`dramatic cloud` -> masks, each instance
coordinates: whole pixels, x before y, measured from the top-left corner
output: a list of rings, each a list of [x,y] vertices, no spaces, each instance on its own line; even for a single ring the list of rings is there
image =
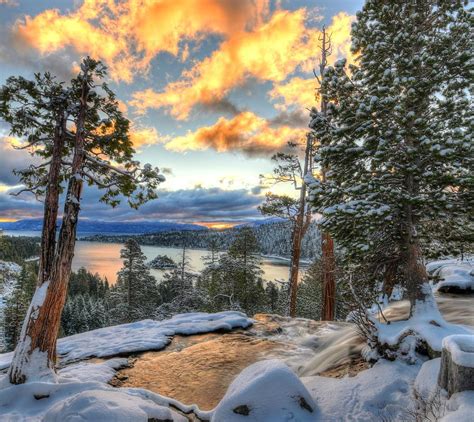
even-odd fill
[[[145,145],[150,145],[158,143],[160,138],[157,130],[153,127],[140,128],[136,128],[132,126],[130,133],[130,139],[132,142],[135,149],[139,149],[141,147]]]
[[[275,106],[277,109],[284,110],[295,106],[301,108],[310,108],[315,105],[316,99],[316,92],[317,82],[315,78],[307,78],[295,77],[283,83],[279,84],[275,84],[273,89],[269,93],[270,98],[276,102]]]
[[[204,188],[200,187],[173,191],[162,190],[158,192],[159,198],[144,205],[137,210],[129,208],[125,202],[115,208],[111,208],[99,202],[100,193],[96,188],[86,187],[84,191],[81,207],[81,218],[113,221],[132,220],[171,220],[179,222],[242,221],[256,218],[260,216],[257,207],[262,201],[262,197],[257,192],[244,189],[225,190],[220,188]],[[43,211],[43,203],[36,200],[29,194],[23,194],[17,197],[10,195],[11,189],[0,189],[0,220],[7,220],[29,218],[41,218]]]
[[[269,96],[275,103],[276,108],[282,110],[287,110],[290,108],[311,108],[319,100],[316,89],[318,85],[316,78],[312,75],[309,78],[295,77],[285,81],[275,83],[273,89],[269,92]],[[351,42],[350,30],[354,17],[342,12],[333,17],[331,24],[327,29],[331,42],[332,51],[328,58],[328,64],[331,65],[337,60],[342,57],[346,57],[349,63],[354,63],[354,58],[350,50]],[[316,56],[319,50],[316,47],[312,55],[314,58],[312,65],[318,72],[319,68],[319,62]]]
[[[23,45],[35,48],[43,54],[48,54],[71,46],[78,54],[87,54],[106,61],[111,70],[112,77],[117,80],[131,82],[136,72],[146,72],[152,59],[160,52],[166,52],[185,60],[188,54],[187,41],[198,39],[207,34],[219,34],[224,36],[259,25],[268,13],[268,0],[245,0],[233,1],[211,0],[129,0],[117,2],[109,0],[86,0],[74,11],[62,14],[58,9],[48,9],[34,17],[28,16],[16,22],[14,32],[16,37]]]
[[[167,85],[163,92],[156,92],[150,89],[135,93],[134,100],[130,103],[143,112],[147,108],[157,108],[166,107],[170,108],[172,115],[179,119],[186,119],[193,107],[197,104],[211,103],[218,99],[222,98],[233,88],[241,84],[250,77],[263,81],[282,81],[306,60],[310,57],[315,44],[316,30],[306,29],[305,22],[307,15],[305,9],[299,9],[293,12],[285,11],[278,11],[274,13],[270,21],[260,26],[253,31],[235,33],[226,41],[210,56],[198,63],[191,69],[183,73],[182,79]]]
[[[18,145],[19,143],[16,139],[8,136],[2,136],[0,132],[0,185],[18,185],[18,177],[12,171],[16,169],[19,170],[27,167],[34,162],[34,158],[29,155],[26,151],[14,149],[12,145]]]
[[[306,9],[299,9],[295,11],[276,11],[268,22],[258,27],[253,31],[234,34],[209,56],[183,74],[181,79],[167,85],[161,93],[150,89],[136,92],[131,103],[141,114],[148,108],[167,108],[176,119],[187,119],[192,108],[198,104],[207,104],[223,98],[235,87],[241,85],[251,77],[259,81],[271,81],[275,83],[275,90],[271,93],[272,98],[283,97],[283,104],[311,105],[314,101],[314,82],[296,77],[286,83],[282,83],[296,70],[310,71],[314,65],[314,59],[319,41],[320,31],[306,26],[308,15]],[[331,60],[350,53],[350,25],[353,18],[343,12],[333,18],[328,30],[332,35],[333,53]]]
[[[213,125],[202,127],[193,132],[189,132],[183,136],[176,137],[165,142],[165,147],[170,150],[176,151],[203,150],[211,148],[219,152],[236,151],[242,152],[250,156],[260,155],[268,156],[275,152],[285,148],[288,141],[301,139],[305,135],[306,129],[277,124],[273,124],[269,121],[250,112],[246,111],[239,114],[230,120],[222,117]]]

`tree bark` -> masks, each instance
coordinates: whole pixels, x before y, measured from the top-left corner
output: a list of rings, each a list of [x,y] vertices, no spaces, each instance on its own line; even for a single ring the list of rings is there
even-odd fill
[[[49,279],[53,263],[56,244],[56,227],[59,203],[61,163],[65,143],[66,125],[66,118],[65,113],[61,111],[58,116],[54,134],[52,156],[48,176],[48,183],[46,191],[44,206],[44,212],[41,245],[41,253],[39,261],[39,267],[37,285],[39,287]]]
[[[322,263],[323,295],[323,301],[321,315],[321,319],[327,321],[333,321],[335,317],[336,291],[335,274],[334,243],[329,233],[323,232],[322,235]]]
[[[301,253],[301,246],[303,237],[309,225],[311,218],[311,213],[307,206],[306,195],[306,183],[303,181],[301,186],[298,212],[293,229],[292,240],[292,253],[290,267],[290,275],[289,284],[290,288],[289,307],[289,317],[296,317],[297,292],[298,288],[298,278]],[[305,153],[303,168],[303,178],[308,173],[310,156],[312,148],[312,140],[308,134],[306,142]]]
[[[329,233],[322,231],[321,236],[322,262],[322,291],[323,295],[321,313],[321,320],[333,321],[335,317],[336,299],[335,261],[334,250],[334,242]],[[322,79],[324,75],[327,62],[327,57],[331,50],[331,44],[326,32],[325,28],[323,28],[321,43],[321,53],[320,74]],[[321,89],[321,113],[326,117],[328,104]],[[327,167],[321,168],[321,175],[323,183],[327,181]]]
[[[50,273],[49,279],[37,288],[23,326],[20,341],[16,348],[9,372],[10,382],[16,384],[42,379],[55,379],[56,345],[62,311],[66,298],[76,238],[76,233],[83,181],[81,175],[85,158],[84,145],[84,128],[87,106],[87,99],[90,87],[84,77],[80,101],[80,108],[77,119],[73,161],[71,169],[71,177],[69,181],[63,219],[57,248]]]

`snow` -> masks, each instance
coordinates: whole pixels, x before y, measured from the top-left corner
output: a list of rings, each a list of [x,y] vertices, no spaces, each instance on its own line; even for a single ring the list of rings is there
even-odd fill
[[[266,422],[282,422],[292,420],[302,422],[312,422],[316,420],[317,406],[300,379],[284,364],[277,360],[268,360],[255,363],[242,371],[229,387],[226,394],[216,408],[211,421],[239,422],[244,420]]]
[[[162,420],[184,421],[188,420],[183,416],[179,416],[168,408],[163,407],[137,397],[134,397],[120,391],[116,391],[98,390],[100,391],[83,391],[73,396],[61,401],[51,408],[45,415],[44,419],[51,422],[82,421],[147,421],[151,418]]]
[[[128,359],[124,358],[114,358],[101,363],[97,363],[81,362],[73,365],[67,366],[59,371],[59,374],[62,379],[67,380],[81,382],[96,381],[106,383],[113,379],[117,370],[128,366]]]
[[[438,383],[438,376],[441,362],[441,358],[435,358],[424,363],[421,368],[415,380],[414,387],[416,394],[424,400],[427,401],[431,400],[436,394],[439,390]]]
[[[18,385],[9,385],[5,376],[1,381],[4,388],[0,390],[0,398],[1,420],[6,422],[21,421],[35,422],[46,421],[50,422],[57,421],[66,422],[71,421],[110,421],[119,422],[142,421],[146,422],[150,418],[154,418],[179,422],[183,422],[187,419],[168,408],[138,395],[133,395],[126,389],[116,389],[99,382],[62,382],[58,383],[34,382]]]
[[[462,290],[474,291],[474,268],[470,262],[458,262],[456,263],[447,263],[443,264],[437,269],[436,274],[440,280],[436,285],[436,290],[440,291],[447,290],[450,288],[455,288]]]
[[[386,360],[380,360],[371,368],[361,372],[354,377],[346,377],[341,379],[316,376],[310,377],[303,377],[302,381],[313,397],[318,406],[319,414],[317,421],[347,421],[370,422],[381,420],[406,420],[406,410],[411,406],[410,392],[412,384],[420,367],[420,364],[410,365],[400,361],[391,362]]]
[[[30,306],[32,318],[36,320],[38,312],[39,309],[43,304],[46,297],[48,286],[49,288],[49,280],[44,283],[38,288],[36,290],[33,296]]]
[[[170,343],[171,339],[174,335],[187,335],[218,331],[229,331],[235,328],[246,328],[254,323],[245,314],[233,311],[228,311],[213,314],[203,313],[195,313],[179,314],[168,320],[163,321],[145,320],[126,324],[103,328],[59,339],[57,347],[59,356],[63,364],[92,357],[106,357],[132,353],[149,350],[160,350]],[[4,369],[10,365],[12,353],[0,354],[0,369]]]
[[[450,353],[452,359],[454,363],[460,366],[474,368],[474,335],[452,335],[443,339],[442,345],[443,349],[447,349]]]
[[[441,418],[440,422],[467,422],[473,420],[474,410],[474,391],[466,391],[454,394],[446,404],[446,414]]]
[[[431,293],[431,288],[427,283],[424,287],[425,292],[428,296],[424,302],[420,301],[416,304],[414,313],[410,319],[401,321],[393,322],[389,325],[381,323],[377,323],[378,335],[378,339],[381,344],[385,344],[393,346],[399,343],[401,339],[412,334],[418,335],[427,342],[431,349],[437,352],[441,352],[442,348],[442,342],[445,337],[455,334],[463,334],[470,335],[474,334],[474,330],[466,326],[459,325],[446,322],[439,312],[433,296]]]
[[[441,359],[437,358],[424,363],[419,372],[414,383],[414,387],[417,396],[421,398],[424,402],[428,402],[434,398],[439,393],[440,408],[444,411],[438,420],[441,422],[466,422],[471,421],[474,414],[474,391],[465,391],[454,394],[447,400],[447,393],[438,387],[438,377],[440,369]]]

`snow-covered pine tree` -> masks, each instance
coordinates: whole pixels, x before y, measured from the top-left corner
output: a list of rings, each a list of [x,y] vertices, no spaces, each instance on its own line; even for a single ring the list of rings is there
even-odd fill
[[[132,239],[128,239],[121,251],[121,257],[123,260],[123,268],[119,271],[116,285],[112,288],[110,296],[111,304],[110,312],[112,321],[116,324],[130,322],[151,317],[160,302],[160,298],[156,281],[145,262],[146,258],[136,240]]]
[[[20,192],[26,191],[45,199],[42,236],[37,288],[27,313],[9,371],[10,382],[17,384],[24,383],[30,378],[55,378],[56,343],[61,321],[61,313],[66,299],[73,255],[84,182],[103,190],[100,200],[114,207],[125,197],[130,205],[135,208],[157,197],[155,189],[165,179],[157,169],[148,164],[140,168],[140,163],[133,159],[134,150],[129,134],[130,123],[122,114],[115,96],[106,83],[100,83],[107,75],[106,67],[99,61],[86,57],[81,63],[79,75],[71,80],[67,88],[48,74],[42,75],[36,74],[34,80],[30,81],[20,77],[10,77],[0,91],[0,116],[12,126],[10,133],[25,140],[23,147],[29,149],[32,154],[40,157],[42,161],[19,172],[20,180],[24,187]],[[60,193],[67,183],[60,233],[56,238],[56,231]]]
[[[324,144],[316,158],[321,164],[330,168],[325,184],[312,180],[310,189],[314,204],[323,216],[322,226],[331,233],[353,263],[359,260],[371,261],[378,275],[388,269],[403,276],[411,304],[412,315],[430,292],[425,286],[427,277],[422,258],[435,242],[442,243],[446,240],[437,236],[444,230],[433,229],[433,221],[440,227],[450,223],[467,233],[466,214],[472,207],[473,166],[472,119],[473,22],[472,13],[464,1],[417,0],[404,2],[368,0],[352,26],[353,52],[358,57],[356,66],[347,67],[343,60],[325,72],[323,92],[330,104],[328,110],[330,121],[313,109],[311,126]]]
[[[4,312],[4,320],[5,346],[7,350],[13,350],[17,343],[20,335],[22,324],[35,289],[36,279],[35,274],[28,269],[26,265],[23,265],[20,273],[14,285],[13,290],[7,300]]]

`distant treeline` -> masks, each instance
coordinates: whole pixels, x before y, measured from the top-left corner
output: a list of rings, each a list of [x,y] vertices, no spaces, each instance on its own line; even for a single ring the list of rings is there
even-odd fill
[[[210,249],[213,247],[222,250],[227,250],[235,239],[236,235],[241,228],[237,227],[223,230],[202,230],[168,231],[164,232],[135,235],[96,235],[87,237],[82,240],[97,241],[111,243],[123,243],[132,236],[140,245],[170,247],[182,248],[185,244],[187,248],[204,249]],[[289,258],[291,254],[291,236],[292,230],[291,223],[287,222],[277,222],[251,227],[259,244],[261,254],[268,255],[272,255]],[[316,225],[312,223],[303,240],[302,247],[302,259],[311,259],[320,255],[320,239]]]
[[[40,238],[32,237],[22,237],[4,236],[0,236],[0,260],[5,261],[14,262],[20,265],[25,260],[29,258],[38,256],[40,252]]]

